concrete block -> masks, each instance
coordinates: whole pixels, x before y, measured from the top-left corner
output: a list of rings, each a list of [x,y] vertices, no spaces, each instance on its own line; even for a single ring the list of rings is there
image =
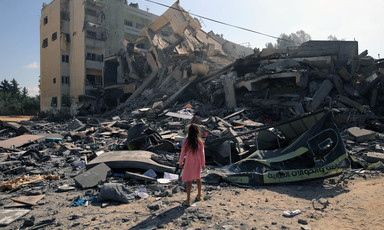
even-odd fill
[[[30,212],[32,210],[20,209],[4,209],[0,210],[0,226],[5,226],[20,218]]]
[[[384,164],[384,155],[383,153],[373,152],[369,152],[364,154],[365,158],[366,161],[370,163],[375,163],[379,161],[383,162]]]
[[[234,84],[232,78],[228,77],[225,77],[223,82],[224,84],[224,90],[225,94],[226,106],[229,108],[234,108],[238,105],[236,105],[236,100],[235,89]]]
[[[303,72],[301,73],[299,72],[296,76],[296,85],[300,87],[306,87],[308,86],[308,82],[309,78],[308,74],[307,74]]]
[[[342,67],[338,72],[341,77],[346,81],[347,81],[347,82],[351,80],[351,76],[349,72],[344,68],[346,67]]]
[[[374,140],[375,138],[375,133],[372,131],[364,129],[362,129],[358,127],[352,127],[347,130],[350,135],[356,140],[354,141],[363,142],[361,141]]]
[[[74,178],[76,184],[83,189],[89,188],[97,186],[100,181],[105,181],[107,177],[107,176],[111,169],[104,163],[101,163],[79,175]]]
[[[332,82],[329,80],[324,80],[320,87],[316,92],[310,105],[309,108],[310,111],[315,111],[320,105],[323,101],[325,97],[326,98],[331,90],[332,90],[333,86]]]
[[[372,88],[370,102],[370,107],[373,108],[376,106],[377,99],[378,95],[378,88],[374,88],[373,90]]]
[[[337,98],[338,101],[348,106],[355,108],[359,110],[359,112],[364,113],[368,112],[365,110],[367,110],[366,106],[362,105],[361,104],[350,99],[344,96],[340,95],[338,95]]]

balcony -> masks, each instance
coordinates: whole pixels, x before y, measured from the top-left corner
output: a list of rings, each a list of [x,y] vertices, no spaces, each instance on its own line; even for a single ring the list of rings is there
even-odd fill
[[[91,69],[102,70],[103,66],[103,62],[96,61],[90,60],[86,60],[86,67],[87,69]]]
[[[92,15],[85,15],[85,20],[86,22],[90,22],[93,23],[98,24],[100,25],[102,21],[101,18],[101,16],[99,15],[94,16]]]
[[[90,39],[86,39],[85,43],[86,47],[94,48],[98,48],[103,49],[104,47],[104,41],[100,40]]]
[[[135,35],[140,36],[141,29],[140,29],[130,26],[125,25],[125,31],[126,33]]]
[[[106,35],[105,37],[106,31],[104,27],[103,27],[99,24],[90,22],[86,22],[85,24],[85,28],[86,32],[85,33],[87,38],[89,38],[97,40],[105,41],[106,37]]]

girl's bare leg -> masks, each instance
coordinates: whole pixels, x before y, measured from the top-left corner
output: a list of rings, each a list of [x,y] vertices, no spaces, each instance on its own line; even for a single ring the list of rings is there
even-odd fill
[[[198,196],[201,200],[202,196],[202,183],[201,179],[198,179],[196,180],[197,184],[198,191],[197,198]]]
[[[192,181],[187,181],[186,189],[187,191],[187,204],[190,204],[190,197],[191,193]]]

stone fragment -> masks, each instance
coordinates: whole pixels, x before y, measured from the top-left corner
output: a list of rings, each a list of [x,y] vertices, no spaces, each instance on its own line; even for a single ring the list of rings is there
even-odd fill
[[[313,97],[311,104],[309,106],[309,111],[314,111],[318,109],[320,105],[323,101],[328,95],[331,90],[332,90],[333,86],[332,82],[329,80],[325,80],[320,86],[320,88],[318,89]]]
[[[379,161],[383,162],[384,164],[384,155],[383,153],[375,152],[368,152],[364,154],[365,158],[366,161],[370,163],[375,163]]]
[[[347,131],[354,139],[355,141],[360,142],[366,141],[369,140],[374,140],[375,138],[375,133],[372,131],[366,129],[362,129],[358,127],[352,127],[347,130]]]
[[[105,181],[107,176],[111,169],[105,164],[103,163],[99,163],[99,164],[79,175],[74,178],[76,184],[83,189],[90,188],[97,186],[100,181]]]

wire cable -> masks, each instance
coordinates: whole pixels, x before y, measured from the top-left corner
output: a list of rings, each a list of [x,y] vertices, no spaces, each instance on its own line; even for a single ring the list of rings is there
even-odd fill
[[[190,15],[196,16],[213,22],[224,25],[239,29],[257,34],[272,38],[279,40],[285,41],[293,43],[300,45],[301,44],[290,40],[289,40],[264,33],[260,32],[250,29],[245,28],[240,26],[233,25],[225,22],[223,22],[213,19],[207,17],[192,13],[189,12]],[[177,10],[183,12],[183,11],[177,8],[163,4],[163,3],[156,2],[151,0],[145,0],[145,1],[153,3],[159,5],[169,8]]]

